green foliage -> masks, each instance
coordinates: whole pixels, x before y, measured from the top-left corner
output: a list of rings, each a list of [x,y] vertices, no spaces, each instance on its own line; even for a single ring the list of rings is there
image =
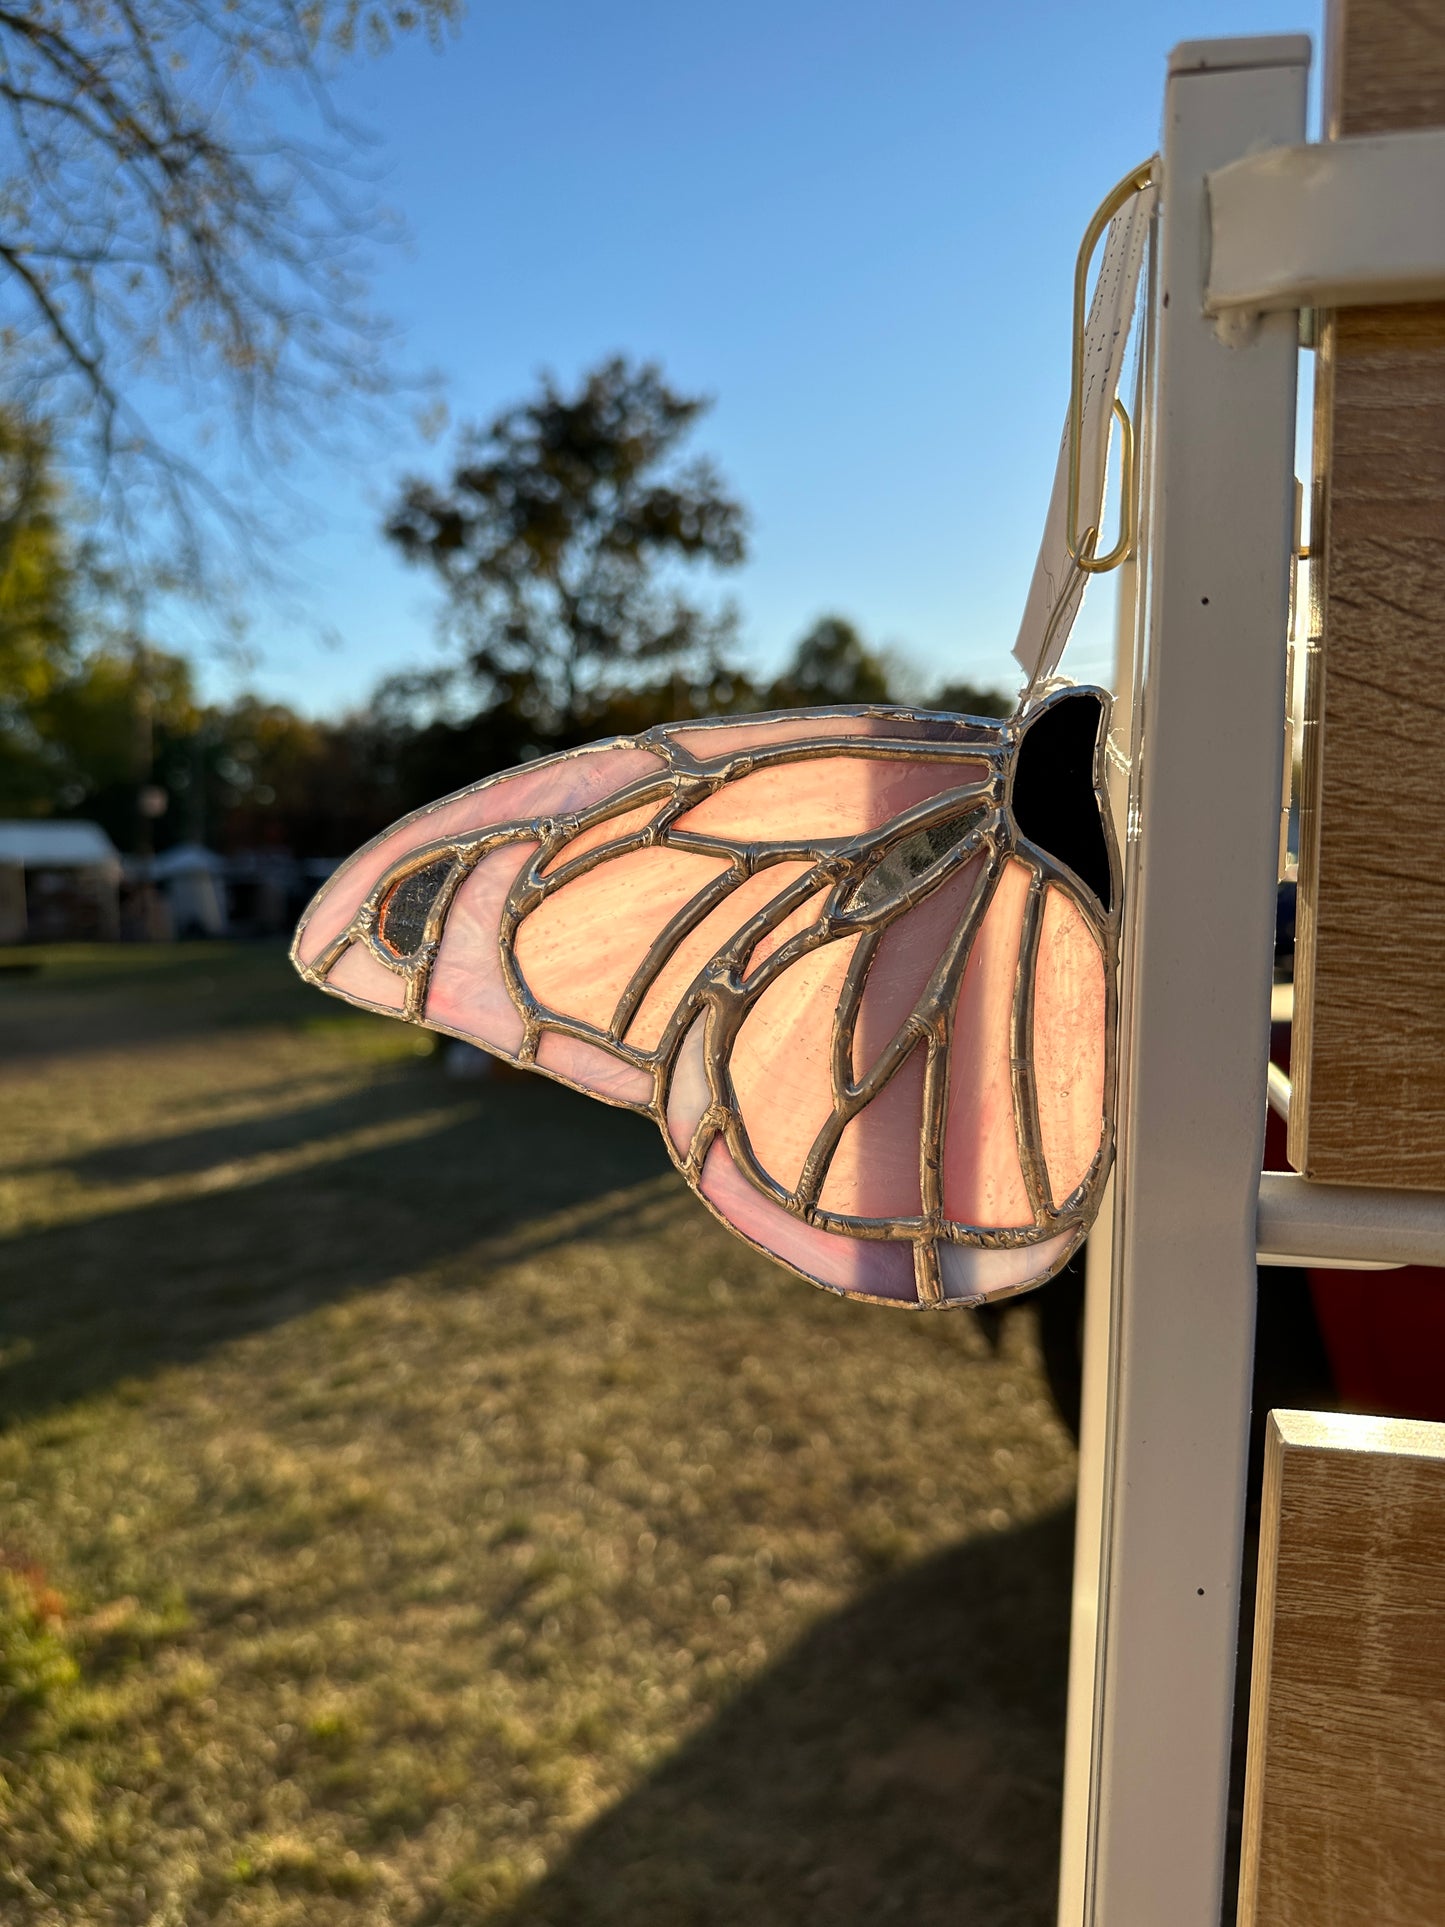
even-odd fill
[[[740,565],[746,553],[744,512],[706,459],[680,460],[680,449],[708,404],[673,390],[653,363],[635,367],[619,356],[594,368],[568,396],[548,377],[538,395],[463,435],[460,455],[446,484],[409,480],[385,526],[406,559],[431,569],[446,594],[446,619],[491,707],[508,709],[544,740],[564,740],[586,725],[616,691],[638,676],[676,667],[705,677],[733,637],[731,617],[688,600],[676,585],[676,571],[701,564],[723,569]]]
[[[76,570],[60,518],[60,492],[54,476],[48,440],[41,428],[11,411],[0,411],[0,720],[16,706],[44,696],[72,661]]]
[[[201,719],[189,663],[181,656],[147,647],[107,642],[83,654],[72,649],[52,664],[48,680],[36,695],[0,712],[0,815],[81,815],[101,822],[121,848],[135,847],[137,791],[154,780],[170,752],[193,736]]]

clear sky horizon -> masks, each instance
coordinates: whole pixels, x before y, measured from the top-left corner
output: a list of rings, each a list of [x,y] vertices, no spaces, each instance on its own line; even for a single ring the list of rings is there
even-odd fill
[[[691,445],[713,457],[752,515],[751,560],[718,583],[737,600],[749,663],[771,671],[818,614],[837,611],[913,663],[924,689],[953,678],[1016,687],[1009,656],[1041,528],[1067,395],[1070,278],[1079,233],[1112,182],[1156,148],[1167,51],[1181,39],[1300,30],[1318,37],[1320,0],[1121,0],[1105,13],[1049,2],[1004,9],[935,0],[799,0],[703,9],[645,0],[539,0],[505,9],[474,6],[440,54],[418,42],[342,69],[336,100],[379,137],[385,199],[404,216],[411,239],[379,260],[375,304],[400,323],[405,363],[438,372],[453,426],[436,444],[399,437],[350,470],[313,463],[300,479],[326,519],[285,557],[305,586],[304,615],[259,608],[247,684],[314,714],[358,704],[383,674],[437,661],[435,591],[380,536],[384,508],[406,472],[443,474],[457,423],[483,419],[530,392],[544,369],[567,385],[608,352],[659,361],[675,386],[715,398]],[[1071,674],[1107,667],[1107,625],[1096,608],[1064,661]],[[218,696],[235,687],[235,674],[213,663],[205,681]]]

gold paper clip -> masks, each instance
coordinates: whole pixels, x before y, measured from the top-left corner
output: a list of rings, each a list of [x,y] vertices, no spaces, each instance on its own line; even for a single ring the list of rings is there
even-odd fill
[[[1112,411],[1120,427],[1120,538],[1107,555],[1098,558],[1093,552],[1099,536],[1099,525],[1078,531],[1088,272],[1098,239],[1114,216],[1132,196],[1148,189],[1153,180],[1155,163],[1152,158],[1122,179],[1095,211],[1087,227],[1076,260],[1074,283],[1071,386],[1068,426],[1069,449],[1066,542],[1070,557],[1085,574],[1106,573],[1127,559],[1132,550],[1135,533],[1135,444],[1133,424],[1123,403],[1116,396]]]

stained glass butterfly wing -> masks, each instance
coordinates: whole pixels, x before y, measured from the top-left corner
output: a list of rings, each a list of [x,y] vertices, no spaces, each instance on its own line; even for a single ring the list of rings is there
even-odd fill
[[[1101,781],[1106,701],[1096,690],[1061,690],[1012,725],[886,709],[843,709],[677,725],[537,762],[481,783],[405,820],[351,860],[315,898],[292,951],[302,975],[353,1002],[416,1020],[655,1118],[686,1180],[732,1229],[815,1282],[864,1299],[908,1305],[981,1302],[1039,1284],[1069,1258],[1090,1223],[1108,1165],[1117,881]]]

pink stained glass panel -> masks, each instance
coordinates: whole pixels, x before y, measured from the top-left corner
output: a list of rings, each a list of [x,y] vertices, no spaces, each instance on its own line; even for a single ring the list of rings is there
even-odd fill
[[[763,721],[745,718],[679,726],[669,732],[671,741],[702,762],[730,757],[755,749],[823,739],[918,741],[967,744],[997,740],[998,728],[961,723],[953,719],[886,715],[840,716],[802,714]]]
[[[986,764],[970,761],[927,763],[899,759],[828,755],[769,766],[728,782],[678,818],[677,829],[747,842],[813,843],[843,839],[881,827],[904,811],[946,791],[984,780]]]
[[[664,848],[643,848],[612,858],[566,883],[522,920],[514,943],[519,968],[534,996],[549,1008],[602,1030],[610,1026],[618,1001],[649,948],[671,918],[688,905],[701,889],[728,870],[727,861]]]
[[[925,1051],[920,1043],[882,1089],[844,1129],[819,1196],[820,1206],[843,1215],[880,1218],[913,1218],[922,1211],[920,1163]]]
[[[868,974],[854,1032],[852,1055],[855,1079],[863,1077],[916,1008],[934,972],[963,921],[978,884],[984,859],[976,857],[884,931]]]
[[[326,987],[354,1001],[389,1014],[400,1014],[404,1008],[405,983],[402,977],[379,962],[364,942],[358,941],[350,944],[326,977]]]
[[[835,1008],[858,939],[855,935],[828,943],[794,961],[762,992],[743,1021],[732,1050],[731,1071],[740,1117],[758,1164],[787,1192],[795,1188],[811,1145],[833,1109],[831,1046]]]
[[[613,1103],[640,1108],[650,1106],[654,1091],[654,1077],[609,1052],[586,1041],[549,1030],[544,1032],[537,1049],[535,1061],[538,1068],[579,1086],[591,1094]]]
[[[514,1057],[523,1040],[523,1022],[507,988],[502,969],[499,942],[501,914],[511,885],[538,846],[529,841],[501,846],[484,857],[458,889],[446,919],[441,944],[430,976],[425,1012],[427,1021]]]
[[[1033,1048],[1040,1131],[1053,1203],[1060,1206],[1085,1178],[1098,1151],[1104,1122],[1106,998],[1104,958],[1098,942],[1075,902],[1057,886],[1047,888],[1041,924],[1034,998]]]
[[[806,898],[760,937],[753,948],[742,972],[745,980],[754,977],[765,962],[794,938],[817,922],[821,914],[830,886],[824,886]]]
[[[655,1048],[679,1003],[700,971],[752,917],[812,867],[807,862],[788,862],[763,869],[744,879],[689,935],[683,938],[659,972],[640,1005],[627,1034],[629,1042],[641,1049]]]
[[[660,806],[658,801],[652,801],[604,819],[577,833],[543,867],[542,875],[549,874],[565,866],[589,850],[625,838],[645,828],[657,813]]]
[[[684,1160],[688,1156],[699,1124],[711,1101],[706,1070],[705,1047],[705,1029],[707,1020],[705,1014],[693,1021],[676,1054],[667,1098],[666,1115],[668,1133],[678,1157]]]
[[[312,964],[329,943],[347,927],[373,887],[397,861],[409,852],[441,838],[472,834],[490,827],[535,816],[581,809],[641,778],[665,774],[665,763],[650,751],[604,744],[571,755],[548,758],[484,781],[407,818],[349,859],[321,890],[307,911],[297,938],[297,956],[304,965]]]
[[[1004,865],[988,909],[975,936],[955,1010],[943,1144],[942,1199],[944,1216],[952,1222],[986,1228],[1014,1228],[1034,1222],[1019,1158],[1012,1076],[1012,1017],[1022,924],[1031,873],[1024,863],[1010,858]]]
[[[937,1248],[944,1299],[959,1300],[1010,1294],[1047,1275],[1069,1247],[1077,1242],[1078,1234],[1072,1230],[1033,1245],[1008,1249],[993,1249],[940,1242]]]
[[[818,1201],[827,1208],[847,1215],[912,1217],[921,1213],[921,1140],[925,1052],[920,1046],[883,1089],[845,1129]],[[852,1057],[854,1079],[865,1076],[916,1009],[930,979],[963,920],[977,883],[982,859],[975,859],[896,921],[882,937],[869,970],[854,1029]]]
[[[699,1187],[701,1194],[736,1231],[814,1280],[840,1290],[903,1301],[917,1301],[912,1244],[905,1241],[860,1239],[827,1232],[803,1223],[759,1192],[739,1171],[723,1142],[716,1141],[706,1155]]]

